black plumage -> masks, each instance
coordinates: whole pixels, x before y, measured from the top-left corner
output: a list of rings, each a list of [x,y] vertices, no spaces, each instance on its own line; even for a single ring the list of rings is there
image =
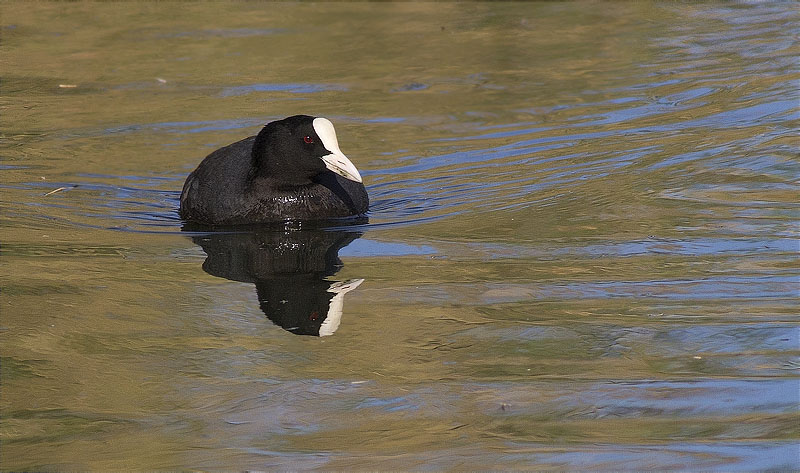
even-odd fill
[[[327,119],[298,115],[267,124],[257,136],[252,136],[217,150],[208,155],[188,177],[184,185],[180,200],[180,217],[190,222],[212,225],[232,225],[266,223],[290,219],[317,220],[360,215],[368,210],[369,202],[366,190],[355,167],[340,151],[332,125]]]

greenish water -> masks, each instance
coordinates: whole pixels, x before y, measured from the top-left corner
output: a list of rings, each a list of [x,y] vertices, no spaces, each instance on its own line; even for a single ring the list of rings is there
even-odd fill
[[[798,9],[795,3],[443,3],[1,3],[0,276],[0,467],[3,471],[330,470],[593,470],[775,471],[800,469],[799,435],[798,226]],[[328,117],[336,125],[341,149],[358,165],[372,200],[369,221],[322,231],[296,228],[218,235],[183,231],[176,209],[183,179],[209,151],[256,133],[262,123],[298,113]]]

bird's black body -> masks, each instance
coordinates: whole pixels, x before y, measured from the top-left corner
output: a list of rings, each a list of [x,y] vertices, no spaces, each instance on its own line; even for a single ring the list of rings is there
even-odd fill
[[[338,149],[331,124],[328,132],[320,123],[320,119],[301,115],[270,123],[258,134],[219,149],[208,155],[188,177],[184,185],[180,200],[180,217],[190,222],[213,225],[257,224],[291,219],[314,220],[353,216],[363,214],[368,210],[369,202],[364,184],[353,179],[353,174],[361,181],[357,170]],[[334,155],[345,160],[355,173],[336,171],[350,177],[346,178],[333,172],[323,159]]]

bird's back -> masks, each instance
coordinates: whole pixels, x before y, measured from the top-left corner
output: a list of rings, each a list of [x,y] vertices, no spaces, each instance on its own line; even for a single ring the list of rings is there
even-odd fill
[[[248,178],[252,164],[251,151],[255,137],[251,136],[215,151],[208,155],[188,177],[184,185],[180,200],[180,218],[201,223],[222,223],[226,220],[234,220],[244,214],[249,202],[247,190]]]

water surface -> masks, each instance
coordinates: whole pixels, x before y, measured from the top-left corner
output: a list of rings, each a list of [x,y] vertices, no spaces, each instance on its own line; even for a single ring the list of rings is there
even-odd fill
[[[6,471],[215,470],[668,470],[739,471],[800,469],[798,449],[798,282],[798,16],[794,3],[676,5],[657,3],[370,4],[214,3],[34,4],[3,4],[0,227],[2,376],[0,468]],[[257,132],[264,122],[299,113],[326,116],[336,125],[341,147],[360,169],[372,200],[369,222],[344,223],[333,229],[286,228],[221,234],[183,231],[176,209],[183,179],[208,152]]]

